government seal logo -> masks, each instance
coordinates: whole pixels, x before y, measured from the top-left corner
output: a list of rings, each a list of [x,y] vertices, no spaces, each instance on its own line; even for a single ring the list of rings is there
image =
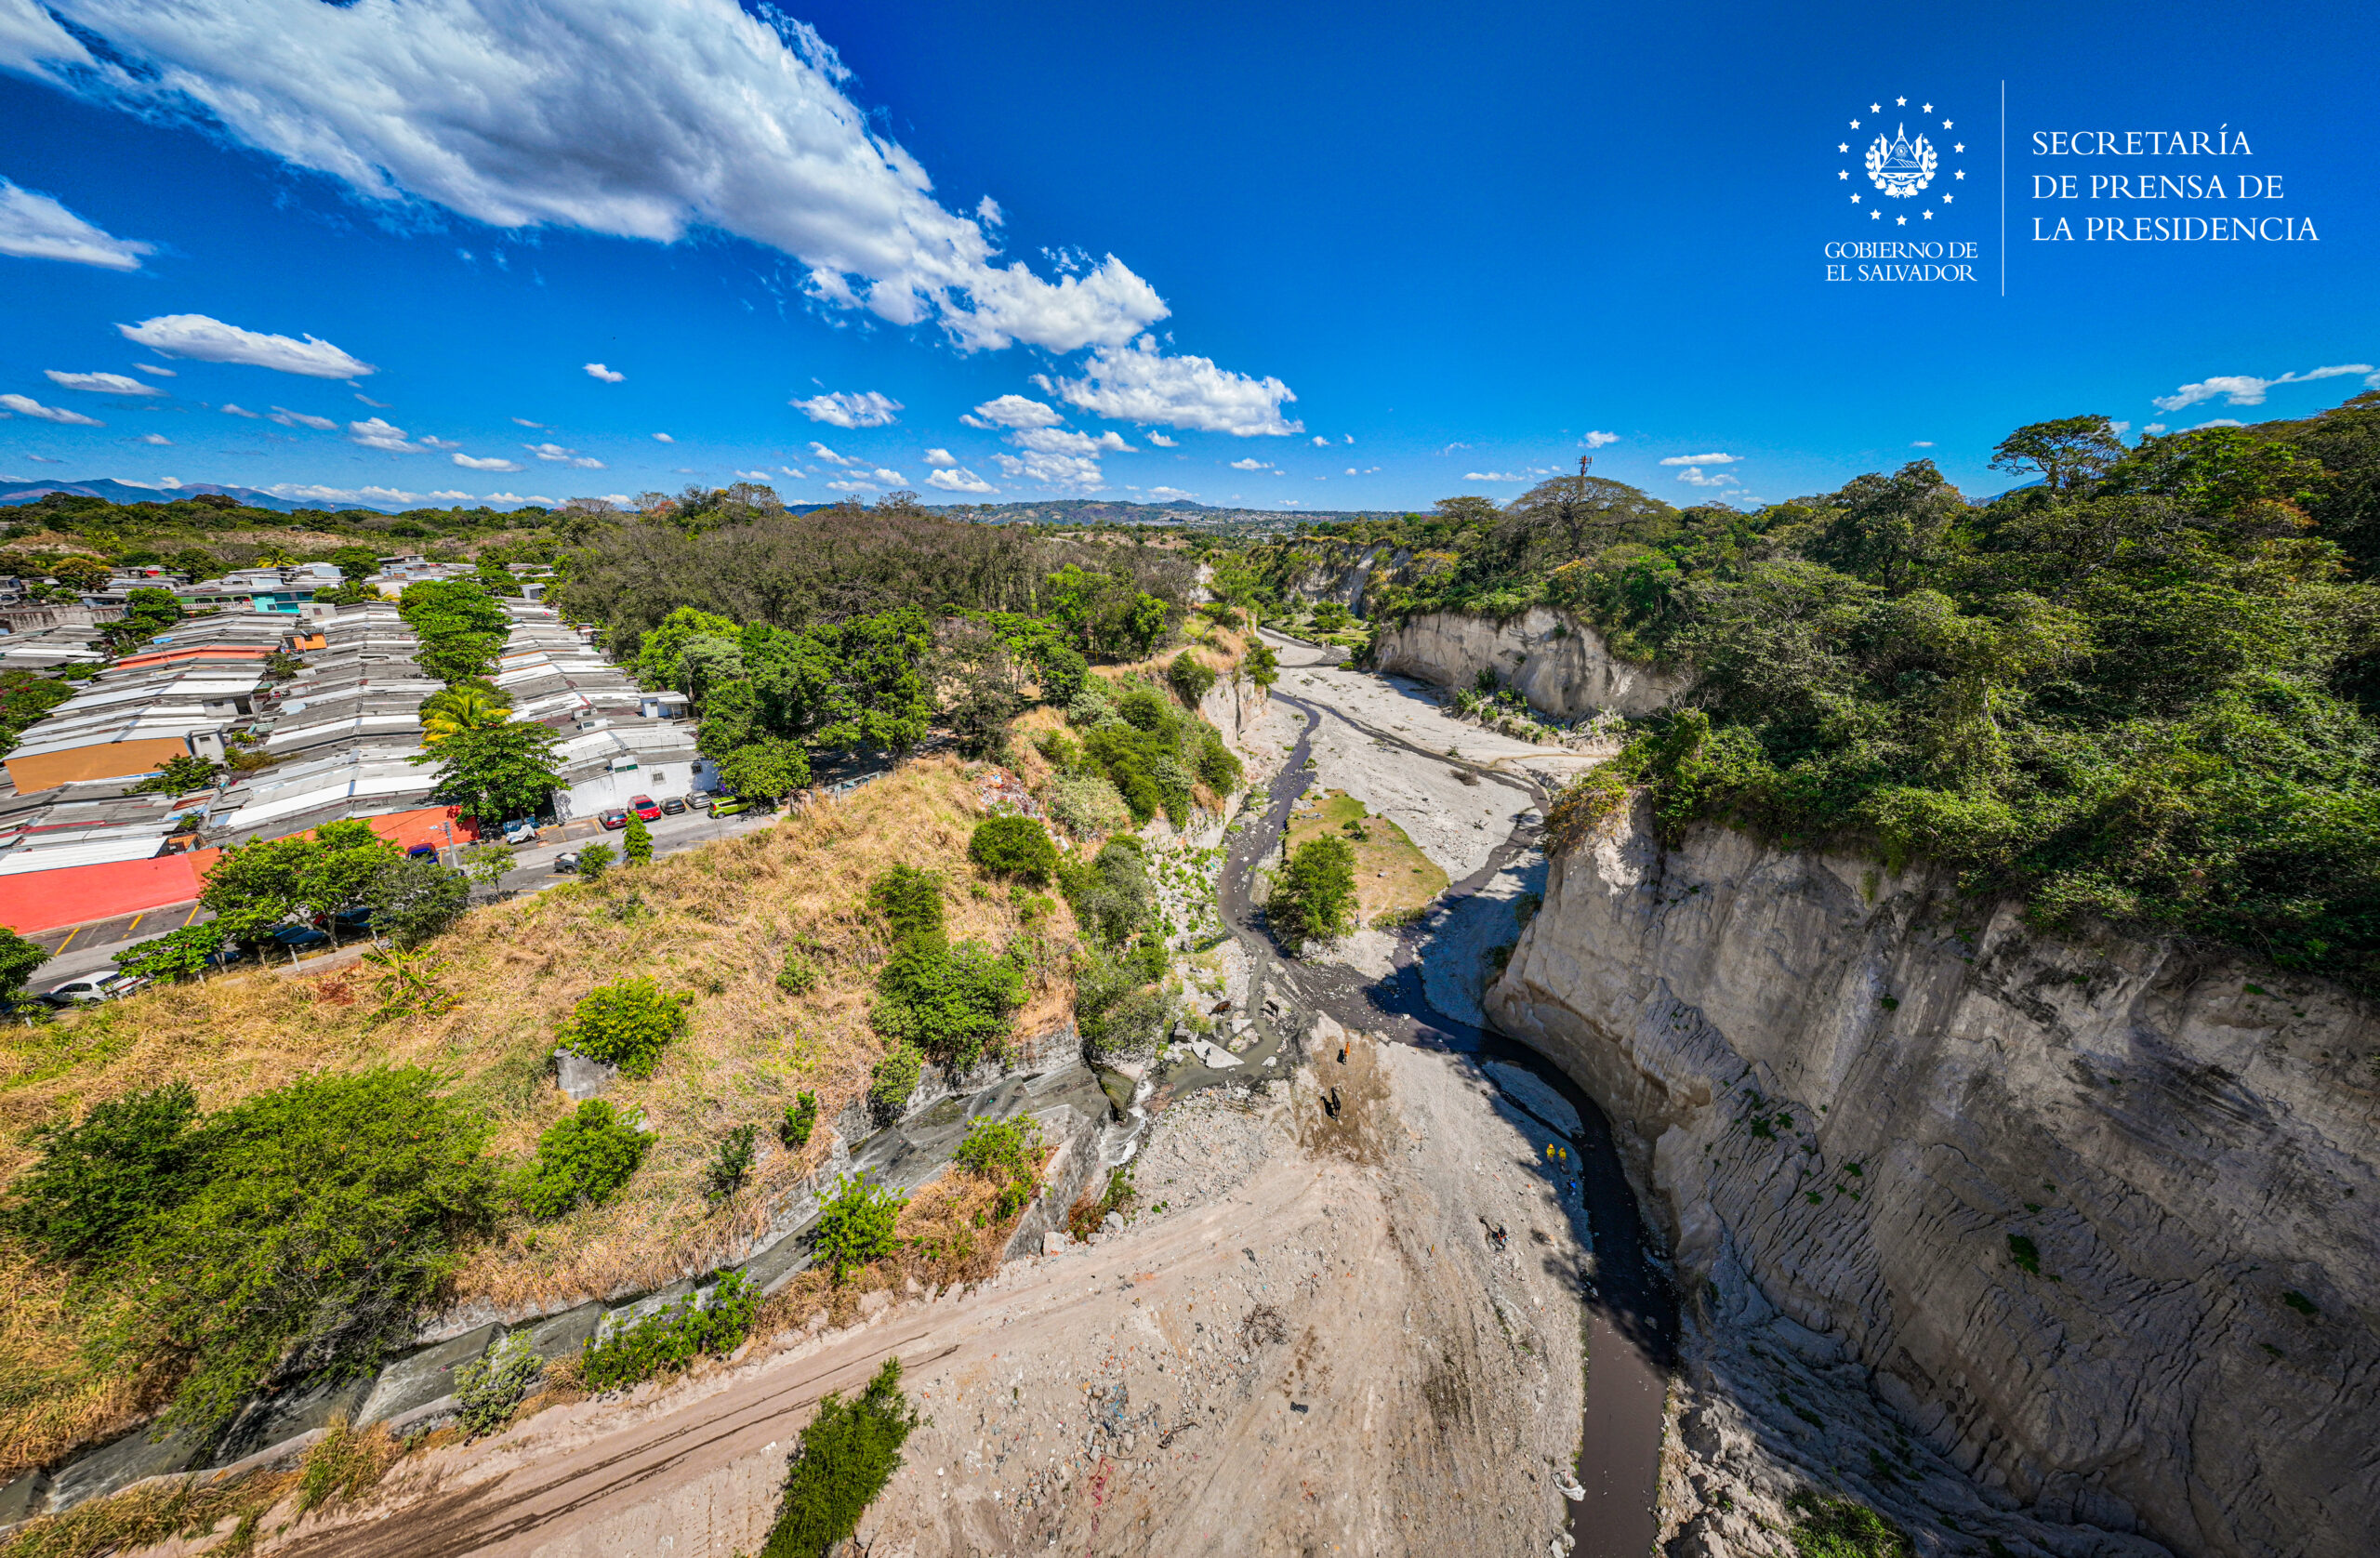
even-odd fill
[[[1951,117],[1933,118],[1937,110],[1932,102],[1919,104],[1911,116],[1909,98],[1896,97],[1889,135],[1883,128],[1887,110],[1880,100],[1868,105],[1874,121],[1855,117],[1848,120],[1850,130],[1873,134],[1862,155],[1856,152],[1853,139],[1839,140],[1836,151],[1846,159],[1858,155],[1872,194],[1862,189],[1848,193],[1853,205],[1867,205],[1871,220],[1884,218],[1883,200],[1908,200],[1920,203],[1894,218],[1896,226],[1907,226],[1912,214],[1928,222],[1936,217],[1933,205],[1950,206],[1956,202],[1953,189],[1928,193],[1938,183],[1956,184],[1966,178],[1964,168],[1945,165],[1946,158],[1964,154],[1964,144],[1949,139],[1956,125]],[[1850,165],[1838,166],[1838,183],[1856,182]],[[1930,138],[1938,130],[1949,142],[1947,148]]]

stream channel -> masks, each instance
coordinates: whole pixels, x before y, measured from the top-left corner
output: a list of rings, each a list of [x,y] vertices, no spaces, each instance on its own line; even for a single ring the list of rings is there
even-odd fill
[[[1252,959],[1247,1014],[1258,1022],[1259,1041],[1247,1050],[1248,1076],[1278,1051],[1286,1035],[1266,1020],[1266,997],[1277,998],[1293,1025],[1298,1012],[1324,1012],[1349,1029],[1465,1057],[1508,1104],[1574,1144],[1576,1177],[1540,1161],[1534,1168],[1552,1184],[1581,1246],[1593,1252],[1579,1285],[1586,1312],[1588,1371],[1577,1475],[1587,1495],[1570,1507],[1570,1530],[1584,1558],[1642,1558],[1653,1549],[1658,1525],[1655,1510],[1667,1383],[1676,1332],[1675,1296],[1646,1248],[1643,1220],[1603,1111],[1553,1063],[1522,1043],[1452,1016],[1435,1006],[1422,969],[1433,951],[1480,944],[1458,932],[1466,915],[1510,912],[1480,892],[1502,872],[1538,862],[1540,816],[1547,797],[1533,781],[1499,769],[1437,754],[1322,703],[1276,690],[1272,696],[1306,721],[1258,814],[1250,811],[1229,846],[1219,886],[1223,922]],[[1469,769],[1481,782],[1520,788],[1535,803],[1481,868],[1449,887],[1424,921],[1400,931],[1390,975],[1376,980],[1342,964],[1285,958],[1263,924],[1251,892],[1257,865],[1276,849],[1296,801],[1316,778],[1307,765],[1313,737],[1326,719],[1342,720],[1371,741],[1409,751],[1417,762]],[[1196,1066],[1169,1076],[1161,1094],[1173,1095],[1228,1077]],[[1558,1096],[1576,1116],[1576,1128],[1545,1102],[1540,1089]]]

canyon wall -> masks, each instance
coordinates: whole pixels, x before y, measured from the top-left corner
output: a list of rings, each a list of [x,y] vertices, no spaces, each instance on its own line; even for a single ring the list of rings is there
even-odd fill
[[[1486,1000],[1491,1021],[1553,1057],[1610,1113],[1648,1206],[1667,1225],[1682,1294],[1723,1330],[1730,1314],[1777,1311],[1836,1346],[1898,1419],[2012,1510],[2151,1538],[2183,1553],[2336,1558],[2372,1552],[2380,1526],[2380,1032],[2373,1006],[2338,987],[2226,955],[2112,936],[2063,942],[2031,932],[2014,910],[1961,900],[1939,874],[1768,848],[1738,833],[1703,827],[1674,851],[1658,846],[1640,807],[1553,864],[1546,899]]]
[[[1652,713],[1669,706],[1691,685],[1687,677],[1622,661],[1610,654],[1597,630],[1566,613],[1535,606],[1519,617],[1503,623],[1461,613],[1421,614],[1379,634],[1373,661],[1378,669],[1448,686],[1473,687],[1482,668],[1493,668],[1501,683],[1521,693],[1536,709],[1567,720],[1606,710],[1632,716]]]

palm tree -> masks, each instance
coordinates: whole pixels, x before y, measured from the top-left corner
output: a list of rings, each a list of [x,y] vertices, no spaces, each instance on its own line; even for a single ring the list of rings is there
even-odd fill
[[[512,712],[509,704],[492,687],[466,685],[445,688],[426,701],[421,709],[424,745],[434,746],[465,732],[489,728],[506,723]]]

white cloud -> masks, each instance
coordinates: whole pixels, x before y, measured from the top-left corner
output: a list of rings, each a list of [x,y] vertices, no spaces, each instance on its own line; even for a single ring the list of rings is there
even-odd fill
[[[997,490],[992,484],[963,467],[934,469],[927,479],[928,485],[945,491],[981,495],[991,493]]]
[[[337,425],[334,419],[293,411],[275,405],[269,419],[284,426],[302,426],[324,431],[334,430]]]
[[[252,419],[258,418],[260,415],[228,403],[220,408],[222,413]]]
[[[896,421],[902,403],[874,390],[855,393],[830,392],[805,400],[794,400],[787,403],[813,420],[848,429],[856,429],[887,426]]]
[[[902,473],[882,468],[878,468],[871,472],[876,480],[896,485],[906,485],[906,479]]]
[[[154,445],[171,445],[171,441],[163,434],[152,432],[141,435],[140,442]]]
[[[131,396],[156,396],[165,392],[159,387],[125,376],[102,372],[77,374],[45,369],[45,376],[61,388],[95,392]]]
[[[382,410],[389,409],[391,403],[381,403],[358,391],[354,395],[354,399],[370,407]]]
[[[14,414],[61,424],[96,427],[106,425],[100,421],[73,411],[45,405],[30,397],[20,394],[0,394],[0,406]]]
[[[1732,454],[1721,453],[1700,454],[1664,457],[1658,462],[1664,467],[1723,465],[1737,462],[1740,457]]]
[[[819,442],[814,441],[809,445],[814,456],[830,464],[856,468],[864,467],[864,462],[848,459]]]
[[[506,492],[487,495],[487,502],[509,502],[519,504],[536,504],[550,508],[556,505],[556,499],[540,495],[518,495]]]
[[[323,485],[283,483],[263,489],[273,495],[284,498],[324,502],[402,504],[418,504],[427,495],[380,486],[366,486],[356,489],[340,489]]]
[[[976,207],[975,214],[980,220],[994,226],[1003,225],[1005,218],[1003,210],[993,197],[986,193]]]
[[[586,373],[590,376],[608,383],[615,383],[623,381],[627,376],[623,373],[610,369],[604,363],[598,362],[591,362],[583,365]]]
[[[377,370],[330,343],[309,334],[301,340],[285,336],[261,333],[228,324],[201,313],[157,316],[136,325],[117,325],[124,337],[169,356],[216,363],[254,365],[299,376],[350,380],[373,374]]]
[[[1580,442],[1590,449],[1602,447],[1620,441],[1620,435],[1614,432],[1595,430],[1589,430]]]
[[[567,448],[549,442],[545,443],[522,445],[542,461],[566,463],[577,469],[606,469],[602,461],[590,457],[581,456],[575,449]]]
[[[118,239],[72,213],[53,198],[21,189],[5,178],[0,178],[0,254],[60,260],[126,271],[139,269],[139,257],[155,251],[151,244]],[[13,18],[0,17],[0,34],[18,24]],[[0,46],[0,62],[6,61],[6,46]]]
[[[395,453],[421,453],[419,446],[408,442],[407,431],[376,416],[366,421],[354,421],[348,424],[350,441],[360,445]]]
[[[873,492],[878,490],[874,483],[855,479],[845,479],[826,482],[826,485],[831,490],[851,494],[861,492]]]
[[[945,448],[931,448],[924,454],[924,463],[931,467],[945,469],[958,468],[959,462]]]
[[[1149,495],[1163,501],[1186,500],[1196,499],[1198,494],[1170,486],[1161,485],[1149,490]]]
[[[1108,418],[1246,436],[1294,434],[1304,430],[1302,423],[1284,420],[1279,406],[1297,398],[1278,377],[1258,378],[1219,368],[1211,360],[1195,356],[1164,356],[1152,337],[1144,335],[1129,346],[1103,346],[1091,354],[1082,378],[1057,381],[1051,390],[1072,405]]]
[[[1063,416],[1045,403],[1012,392],[979,404],[969,414],[962,415],[960,420],[966,425],[985,429],[1019,429],[1054,427],[1064,420]]]
[[[656,432],[652,435],[654,440],[667,443],[671,443],[675,442],[672,436],[665,432]]]
[[[1178,441],[1161,433],[1149,431],[1146,435],[1150,442],[1157,447],[1173,448],[1178,446]]]
[[[1104,473],[1097,458],[1056,453],[1030,451],[1022,457],[998,453],[993,457],[1004,474],[1012,480],[1073,491],[1091,492],[1104,487]]]
[[[178,376],[175,370],[160,365],[142,363],[133,364],[138,371],[161,377],[174,377]]]
[[[469,469],[516,472],[525,468],[507,458],[499,457],[479,458],[456,452],[450,457],[455,465]]]
[[[2196,383],[2182,385],[2174,395],[2154,398],[2152,403],[2160,410],[2170,413],[2221,397],[2232,405],[2250,406],[2264,403],[2268,390],[2276,386],[2352,375],[2371,375],[2374,370],[2369,363],[2320,366],[2303,373],[2291,372],[2270,379],[2243,376],[2217,376]]]
[[[985,205],[964,217],[938,204],[927,171],[839,89],[850,74],[814,30],[771,8],[755,15],[730,0],[586,0],[562,7],[519,0],[434,0],[404,5],[323,6],[315,0],[251,0],[235,7],[159,7],[143,0],[60,0],[78,24],[107,40],[104,59],[20,3],[0,26],[0,57],[72,92],[162,111],[196,105],[231,135],[379,201],[424,200],[497,228],[560,226],[668,243],[697,228],[716,229],[786,251],[808,267],[810,295],[835,307],[864,307],[895,324],[936,323],[964,350],[1025,343],[1056,351],[1122,342],[1169,311],[1153,288],[1113,256],[1047,282],[1020,263],[999,263]]]
[[[1735,478],[1724,472],[1707,474],[1698,467],[1690,466],[1680,471],[1678,479],[1686,483],[1705,487],[1717,487],[1736,484]]]
[[[779,469],[787,476],[800,480],[807,480],[811,479],[809,474],[792,467],[780,465]]]
[[[1311,441],[1316,447],[1328,447],[1330,442],[1323,435],[1315,435]]]
[[[1243,470],[1257,470],[1270,469],[1266,463],[1251,456],[1230,462],[1230,469]]]
[[[424,449],[443,451],[456,449],[460,447],[459,442],[444,440],[430,435],[420,435],[416,442]]]
[[[2238,428],[2245,425],[2241,420],[2232,418],[2215,418],[2195,425],[2187,430],[2200,430],[2211,428]]]
[[[545,430],[546,425],[522,417],[515,416],[511,419],[516,425],[533,429]]]
[[[1921,441],[1912,441],[1911,447],[1917,448],[1932,448],[1937,446],[1935,441],[1923,440]]]
[[[1462,480],[1469,482],[1517,482],[1527,479],[1523,473],[1475,472],[1466,472]]]
[[[432,491],[429,495],[432,498],[449,501],[469,501],[474,495],[457,490]]]
[[[750,482],[765,483],[773,480],[772,473],[764,470],[737,470],[735,473],[740,479]]]
[[[2162,423],[2149,423],[2143,429],[2144,433],[2150,435],[2163,435],[2167,430],[2166,425]]]
[[[1346,468],[1344,474],[1350,476],[1355,476],[1358,474],[1357,468]]]

